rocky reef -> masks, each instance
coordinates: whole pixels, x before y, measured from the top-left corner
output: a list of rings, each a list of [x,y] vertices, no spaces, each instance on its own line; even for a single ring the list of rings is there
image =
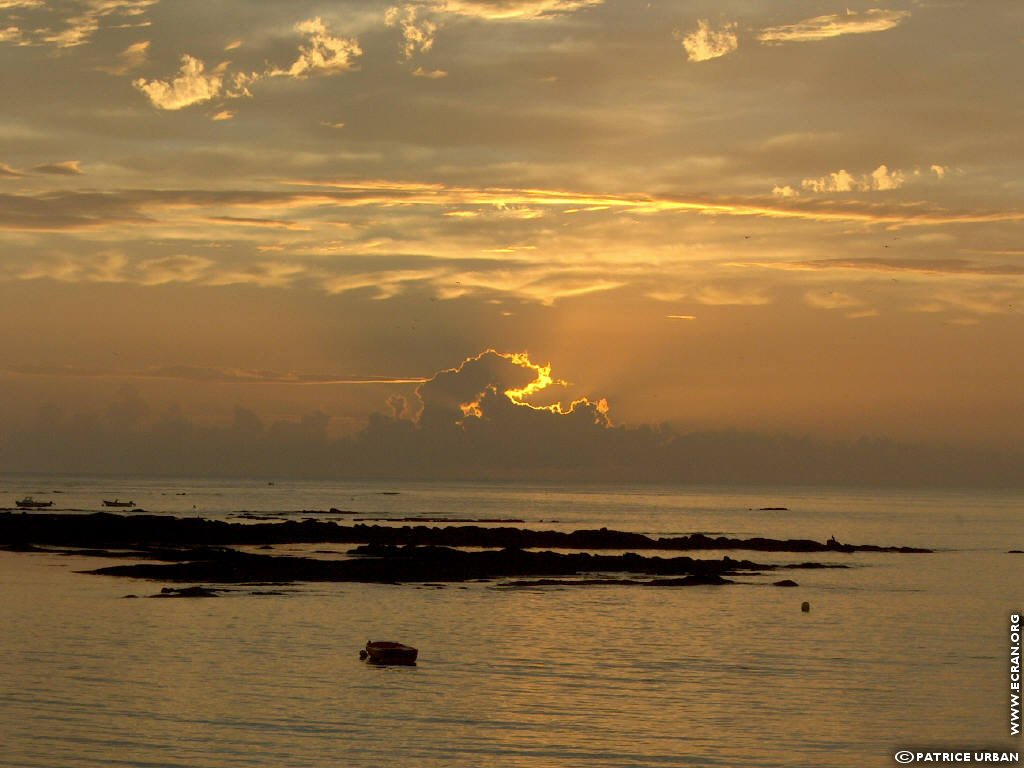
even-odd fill
[[[733,559],[727,555],[717,559],[697,559],[687,556],[640,555],[638,551],[670,551],[740,549],[767,552],[928,552],[922,549],[824,543],[803,539],[792,540],[712,538],[702,534],[656,539],[640,534],[605,529],[564,532],[464,525],[443,527],[342,525],[314,520],[250,524],[143,514],[0,514],[0,548],[125,559],[136,561],[94,569],[90,573],[176,582],[215,584],[317,582],[424,583],[519,578],[508,586],[537,586],[624,583],[652,586],[689,586],[733,583],[729,576],[752,575],[776,569],[846,567],[842,564],[806,562],[777,565]],[[239,550],[239,545],[271,550],[274,544],[317,543],[357,543],[338,560]],[[629,550],[619,554],[600,554],[601,550]],[[640,575],[646,578],[622,578],[622,574]],[[166,593],[179,597],[180,589]]]
[[[165,515],[96,513],[89,514],[29,513],[0,513],[0,545],[35,544],[104,547],[139,544],[154,545],[257,545],[291,543],[337,543],[467,547],[594,550],[744,550],[768,552],[877,552],[928,553],[929,549],[817,541],[809,539],[734,538],[694,533],[685,536],[653,538],[642,534],[604,528],[569,532],[508,527],[486,527],[477,525],[417,526],[345,525],[312,519],[261,523],[236,523],[198,518],[178,518]]]

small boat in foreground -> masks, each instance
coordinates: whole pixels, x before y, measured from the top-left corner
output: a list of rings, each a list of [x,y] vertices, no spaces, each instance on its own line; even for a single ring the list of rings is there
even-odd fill
[[[360,658],[374,664],[389,665],[415,665],[419,649],[401,643],[390,641],[368,641],[364,650],[360,651]]]
[[[16,501],[17,508],[30,509],[45,508],[53,506],[53,501],[38,501],[29,495],[24,498]]]
[[[134,501],[125,501],[123,502],[116,498],[113,500],[108,500],[104,499],[102,502],[104,507],[121,507],[125,508],[130,507],[134,507],[135,505]]]

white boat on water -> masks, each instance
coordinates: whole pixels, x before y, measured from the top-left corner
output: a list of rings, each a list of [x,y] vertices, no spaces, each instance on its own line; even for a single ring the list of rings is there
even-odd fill
[[[116,498],[113,500],[102,499],[103,506],[108,507],[120,507],[125,508],[134,507],[135,505],[134,501],[121,501]]]

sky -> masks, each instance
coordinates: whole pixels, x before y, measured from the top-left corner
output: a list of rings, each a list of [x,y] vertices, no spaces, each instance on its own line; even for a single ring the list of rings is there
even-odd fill
[[[438,0],[393,4],[366,1],[0,0],[0,471],[370,475],[675,481],[1020,484],[1023,474],[1024,106],[1019,77],[1024,56],[1024,6],[1013,0],[806,1]]]

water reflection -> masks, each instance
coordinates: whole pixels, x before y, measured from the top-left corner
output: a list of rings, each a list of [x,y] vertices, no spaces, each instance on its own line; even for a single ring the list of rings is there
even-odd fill
[[[337,766],[569,766],[890,766],[894,749],[908,743],[1000,745],[1005,738],[1005,618],[1008,588],[1019,581],[1019,561],[992,548],[985,528],[962,549],[924,558],[865,555],[852,570],[804,572],[799,591],[740,584],[729,588],[647,589],[628,588],[501,590],[485,584],[439,590],[360,584],[298,585],[283,595],[250,596],[230,592],[215,600],[121,600],[123,594],[156,592],[154,585],[73,573],[105,562],[0,552],[3,675],[0,679],[0,728],[5,744],[0,764],[15,766]],[[904,521],[877,523],[884,499],[847,514],[846,529],[866,532],[857,538],[834,525],[839,538],[929,544],[927,529],[915,543],[896,535]],[[421,650],[416,668],[372,667],[358,661],[357,652],[370,637],[405,639]],[[931,509],[932,532],[959,531],[949,500]],[[978,509],[978,519],[995,519],[1004,538],[1017,522],[1000,507]],[[814,605],[807,615],[799,610],[803,599]]]

